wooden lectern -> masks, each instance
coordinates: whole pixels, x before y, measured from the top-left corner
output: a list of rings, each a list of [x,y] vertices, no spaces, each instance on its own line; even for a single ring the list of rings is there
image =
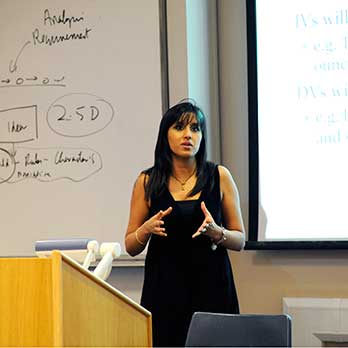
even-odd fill
[[[151,313],[105,282],[96,277],[90,272],[84,269],[76,262],[55,250],[49,258],[0,258],[0,346],[13,347],[105,347],[152,347],[152,336]]]

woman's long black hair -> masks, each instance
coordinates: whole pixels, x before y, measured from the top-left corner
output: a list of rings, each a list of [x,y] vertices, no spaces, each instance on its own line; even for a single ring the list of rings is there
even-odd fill
[[[212,175],[214,167],[211,162],[207,162],[207,140],[206,119],[201,109],[190,101],[183,101],[168,109],[161,120],[159,130],[154,156],[154,166],[142,172],[149,178],[145,182],[145,196],[146,200],[150,200],[153,197],[160,195],[167,187],[169,178],[172,173],[172,153],[169,145],[167,136],[169,128],[178,121],[184,114],[194,114],[202,133],[202,137],[199,150],[196,155],[197,171],[197,182],[188,196],[192,196],[202,191],[208,180]],[[212,179],[209,190],[213,185]]]

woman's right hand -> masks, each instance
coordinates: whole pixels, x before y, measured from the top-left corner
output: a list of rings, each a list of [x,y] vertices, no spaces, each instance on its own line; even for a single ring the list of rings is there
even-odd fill
[[[160,211],[145,222],[144,221],[143,227],[147,234],[154,234],[165,237],[168,235],[165,233],[165,229],[166,228],[162,227],[164,223],[163,218],[164,217],[168,215],[172,212],[172,207],[168,207],[165,211],[160,210]]]

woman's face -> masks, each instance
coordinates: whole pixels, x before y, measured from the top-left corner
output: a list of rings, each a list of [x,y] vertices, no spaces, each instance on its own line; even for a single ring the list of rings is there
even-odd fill
[[[172,125],[168,130],[168,140],[169,146],[173,154],[179,157],[189,158],[195,156],[199,149],[202,137],[202,133],[198,122],[196,116],[192,113],[182,115],[177,122]]]

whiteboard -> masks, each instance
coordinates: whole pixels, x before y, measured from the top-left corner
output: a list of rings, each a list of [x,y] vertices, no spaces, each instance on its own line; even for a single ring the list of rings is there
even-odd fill
[[[0,256],[28,256],[34,254],[35,241],[44,239],[90,237],[102,242],[117,241],[121,243],[124,256],[124,235],[127,227],[132,187],[140,171],[152,165],[158,127],[162,112],[161,61],[159,0],[50,0],[23,1],[19,0],[2,0],[0,15],[0,195],[1,220],[0,225]]]

